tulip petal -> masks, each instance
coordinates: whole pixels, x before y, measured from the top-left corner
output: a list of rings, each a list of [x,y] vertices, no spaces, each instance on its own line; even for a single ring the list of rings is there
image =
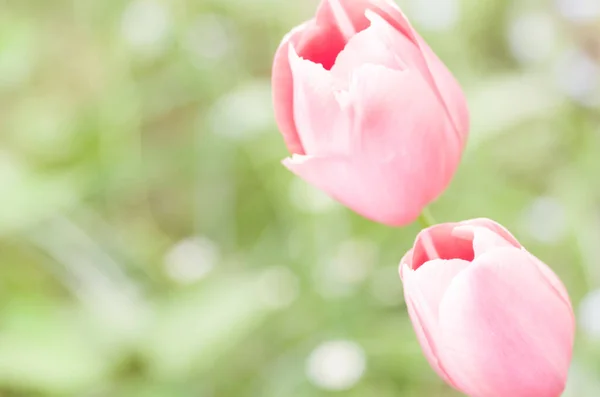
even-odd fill
[[[488,251],[494,248],[509,247],[515,247],[513,245],[500,235],[487,228],[468,225],[460,225],[460,224],[452,229],[452,235],[466,241],[471,242],[472,246],[473,257],[476,258]]]
[[[275,117],[280,130],[290,153],[304,154],[304,150],[299,136],[297,132],[294,119],[293,96],[293,78],[289,62],[289,47],[290,43],[297,43],[301,35],[305,30],[309,24],[315,24],[311,21],[296,27],[289,34],[285,36],[276,53],[274,59],[272,71],[273,103]]]
[[[410,264],[412,269],[416,269],[424,263],[433,259],[462,259],[470,261],[492,248],[512,246],[521,248],[520,243],[503,227],[495,222],[488,219],[481,218],[457,223],[446,223],[432,226],[421,231],[416,238]]]
[[[317,11],[316,18],[319,23],[334,26],[340,25],[340,19],[346,27],[350,22],[354,31],[359,32],[365,29],[369,26],[369,22],[365,16],[365,11],[370,10],[378,14],[393,26],[405,35],[410,36],[411,29],[406,18],[402,15],[400,10],[393,0],[322,0],[320,5]],[[348,31],[351,29],[345,28],[340,28],[340,30]]]
[[[471,261],[474,257],[472,240],[462,238],[454,234],[454,230],[457,225],[456,223],[446,223],[433,226],[423,230],[419,233],[415,241],[412,260],[411,264],[411,268],[415,270],[429,261],[436,259],[461,259],[467,261]]]
[[[347,39],[351,37],[361,30],[359,26],[355,24],[360,21],[355,18],[352,18],[350,12],[357,9],[357,7],[353,5],[351,6],[344,1],[336,0],[329,0],[323,3],[330,12],[329,14],[332,18],[333,25],[337,26],[341,34]]]
[[[522,247],[518,240],[503,226],[494,221],[490,219],[484,218],[478,218],[470,220],[461,222],[460,225],[470,225],[475,226],[484,227],[498,234],[512,245],[517,248],[521,248]]]
[[[303,58],[322,65],[327,70],[331,69],[338,55],[346,45],[347,41],[344,37],[340,35],[336,28],[330,25],[326,25],[318,24],[315,20],[311,20],[294,45],[299,55]]]
[[[426,185],[436,190],[441,190],[441,185],[446,186],[460,159],[461,153],[449,150],[447,143],[450,126],[444,117],[437,117],[442,110],[434,94],[420,75],[416,72],[391,70],[382,66],[367,64],[356,69],[350,89],[350,97],[354,106],[353,153],[369,158],[375,163],[394,164],[396,172],[403,170],[395,179],[414,182],[428,180]]]
[[[399,275],[402,281],[404,278],[404,272],[412,270],[412,266],[413,256],[414,249],[410,249],[401,259],[399,266]]]
[[[339,87],[346,89],[350,83],[354,70],[363,65],[369,63],[384,66],[390,69],[402,70],[407,68],[407,64],[403,59],[410,59],[419,56],[419,50],[411,41],[397,31],[384,19],[374,12],[367,10],[366,15],[371,24],[368,28],[355,35],[350,39],[345,47],[339,54],[331,71]]]
[[[460,86],[454,77],[429,46],[412,26],[408,19],[397,5],[390,1],[381,0],[381,9],[385,10],[385,13],[392,18],[392,25],[404,34],[417,45],[421,52],[423,61],[415,63],[420,69],[424,75],[425,79],[432,84],[453,126],[456,136],[458,145],[462,148],[465,144],[469,129],[469,115],[464,94]]]
[[[471,396],[492,397],[558,397],[564,388],[570,362],[574,332],[571,309],[540,273],[534,258],[524,250],[512,247],[491,250],[477,258],[469,268],[457,275],[448,288],[440,304],[439,328],[441,336],[438,346],[438,354],[447,372],[459,389]]]
[[[295,155],[282,161],[288,169],[308,182],[327,193],[336,200],[368,218],[378,221],[384,222],[388,220],[390,215],[386,213],[386,208],[378,208],[377,194],[370,191],[365,185],[365,180],[363,176],[366,170],[362,167],[354,163],[351,157],[324,157]]]
[[[332,82],[331,74],[320,65],[301,58],[294,52],[294,46],[289,46],[289,59],[294,79],[294,116],[297,130],[301,138],[305,153],[315,156],[346,154],[349,149],[349,138],[350,120],[342,110],[339,100],[340,96],[335,94]]]
[[[305,154],[302,142],[297,130],[294,117],[294,108],[293,77],[289,61],[289,48],[291,44],[300,57],[321,65],[328,70],[332,67],[340,51],[344,48],[346,41],[334,26],[326,24],[317,24],[315,20],[309,20],[295,28],[285,36],[275,54],[272,71],[273,102],[275,117],[287,147],[290,153]]]
[[[377,4],[380,0],[323,0],[317,10],[316,17],[318,23],[324,25],[335,26],[342,36],[349,38],[350,35],[363,31],[369,26],[369,22],[365,16],[365,10],[370,9],[378,10]]]
[[[422,201],[415,195],[407,195],[402,192],[403,186],[396,187],[396,190],[389,189],[385,179],[390,177],[372,164],[363,163],[360,159],[349,157],[323,157],[296,155],[286,159],[282,162],[288,169],[311,184],[322,190],[339,202],[363,216],[376,222],[391,225],[401,225],[413,221],[419,214],[422,207]]]
[[[469,266],[469,262],[460,259],[446,260],[438,259],[427,262],[417,270],[410,270],[406,267],[403,272],[404,276],[403,280],[405,296],[409,313],[415,329],[418,339],[431,366],[447,382],[452,383],[451,379],[447,374],[442,363],[438,361],[437,344],[439,338],[438,315],[440,303],[446,290],[454,278],[458,274]]]
[[[455,128],[459,142],[465,143],[468,135],[470,124],[470,118],[464,93],[459,84],[455,78],[443,63],[419,35],[414,34],[424,56],[432,78],[437,88],[440,97]]]
[[[467,228],[472,228],[471,237],[473,241],[475,254],[476,257],[482,253],[494,247],[501,247],[509,244],[517,248],[523,248],[516,238],[503,226],[492,220],[484,218],[479,218],[462,222],[454,229],[453,234],[456,235],[466,232]],[[534,256],[530,257],[536,264],[541,273],[551,285],[553,285],[557,292],[563,299],[567,305],[571,306],[568,293],[560,280],[549,267]],[[480,229],[484,228],[494,233],[494,236]],[[502,240],[498,240],[498,236],[502,237]]]
[[[537,258],[532,255],[532,259],[537,266],[539,271],[546,280],[555,290],[557,294],[561,297],[563,301],[567,306],[572,307],[567,290],[563,284],[554,272],[544,263]]]

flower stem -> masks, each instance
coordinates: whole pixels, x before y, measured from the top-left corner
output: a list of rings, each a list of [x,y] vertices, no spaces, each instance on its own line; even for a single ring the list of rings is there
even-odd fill
[[[436,222],[429,209],[430,208],[425,208],[419,216],[418,219],[419,222],[423,228],[427,228],[436,224]]]

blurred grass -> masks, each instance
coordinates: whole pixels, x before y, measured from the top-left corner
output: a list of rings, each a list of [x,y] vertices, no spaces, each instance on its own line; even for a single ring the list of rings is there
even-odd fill
[[[341,339],[356,342],[366,354],[366,372],[355,386],[338,394],[349,396],[455,396],[426,366],[406,315],[395,267],[418,230],[417,224],[394,230],[363,220],[292,177],[279,163],[287,154],[272,117],[269,80],[271,57],[283,34],[313,13],[315,1],[249,0],[26,1],[0,0],[0,185],[2,189],[0,221],[0,396],[244,397],[323,396],[334,395],[307,376],[306,359],[321,342]],[[575,49],[594,58],[598,24],[575,26],[544,1],[465,0],[459,3],[459,20],[437,31],[435,15],[425,15],[409,0],[401,5],[465,87],[472,108],[472,137],[463,163],[449,191],[431,207],[439,222],[482,216],[493,218],[509,227],[530,250],[548,263],[564,279],[576,306],[588,291],[600,288],[600,205],[598,107],[582,99],[577,67],[561,69],[565,56]],[[580,335],[574,367],[572,396],[597,396],[598,335]],[[555,35],[536,42],[537,24],[515,42],[508,33],[519,18],[533,14],[547,18]],[[514,54],[535,54],[551,40],[550,50],[529,60]]]

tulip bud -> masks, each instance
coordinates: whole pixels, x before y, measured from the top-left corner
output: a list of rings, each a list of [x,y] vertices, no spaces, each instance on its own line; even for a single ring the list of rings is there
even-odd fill
[[[421,346],[432,368],[450,385],[472,397],[559,397],[564,389],[571,360],[575,329],[574,316],[566,289],[558,278],[545,264],[525,250],[507,230],[491,220],[478,219],[455,223],[440,224],[424,230],[419,234],[413,247],[400,262],[400,275],[403,281],[408,311]]]
[[[390,0],[323,0],[315,17],[291,31],[284,39],[275,55],[272,78],[275,117],[292,156],[283,162],[291,171],[363,216],[388,225],[403,225],[415,220],[424,207],[440,195],[448,185],[459,163],[468,133],[469,121],[467,106],[463,93],[452,75],[413,28],[398,7]]]

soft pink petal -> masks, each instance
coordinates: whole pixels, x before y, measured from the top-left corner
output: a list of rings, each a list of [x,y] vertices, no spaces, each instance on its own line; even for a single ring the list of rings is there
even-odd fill
[[[571,358],[574,330],[574,324],[571,309],[539,272],[538,267],[530,254],[523,250],[512,247],[491,250],[476,259],[470,267],[455,277],[440,304],[439,328],[441,333],[438,355],[452,380],[466,394],[476,397],[558,397],[563,391]]]
[[[396,71],[381,66],[366,64],[355,70],[354,76],[350,89],[350,97],[355,110],[355,115],[352,141],[355,145],[353,152],[376,163],[385,164],[390,168],[404,172],[396,177],[399,181],[401,175],[411,181],[422,182],[415,185],[409,185],[411,189],[407,194],[422,194],[430,200],[436,197],[448,184],[460,160],[461,152],[448,147],[448,140],[452,139],[452,131],[434,94],[419,74],[411,71]]]
[[[461,222],[460,221],[460,225],[466,225],[484,227],[498,234],[512,245],[515,247],[520,248],[522,247],[518,240],[503,226],[496,222],[490,219],[484,218],[477,218],[469,220]]]
[[[411,25],[409,21],[397,5],[390,1],[380,0],[380,7],[391,19],[390,23],[419,47],[422,54],[422,60],[414,57],[414,65],[419,68],[427,81],[431,83],[435,90],[437,95],[442,103],[446,112],[452,123],[456,138],[455,144],[462,149],[465,145],[469,130],[469,117],[468,108],[464,94],[460,86],[454,77],[443,63]]]
[[[322,0],[320,5],[317,11],[316,18],[319,24],[335,26],[341,34],[347,37],[349,32],[353,31],[356,33],[365,29],[369,26],[369,22],[365,16],[365,11],[369,9],[380,14],[386,19],[391,20],[391,16],[383,8],[388,5],[386,1],[376,0]]]
[[[350,157],[320,157],[296,155],[283,161],[284,165],[298,176],[325,192],[333,198],[363,216],[376,222],[394,226],[408,224],[418,217],[423,205],[416,195],[405,195],[401,189],[406,189],[402,186],[395,186],[390,183],[390,172],[382,170],[375,165],[361,162],[361,159]]]
[[[532,261],[536,264],[538,269],[540,273],[546,280],[555,290],[558,295],[562,298],[564,302],[567,306],[572,307],[568,293],[563,283],[551,269],[544,263],[534,256],[532,256]]]
[[[417,217],[419,212],[415,210],[416,204],[400,197],[398,201],[394,201],[382,191],[384,185],[390,182],[381,179],[381,175],[377,173],[370,164],[363,164],[358,160],[351,157],[326,157],[300,156],[296,155],[283,161],[284,165],[294,173],[309,183],[324,191],[333,198],[363,216],[377,222],[388,224],[405,224],[407,218]],[[410,202],[408,207],[403,206],[403,202]],[[411,209],[413,213],[406,211]]]
[[[284,139],[290,153],[304,154],[305,152],[302,144],[302,140],[298,134],[294,118],[293,83],[293,78],[289,62],[289,47],[291,43],[300,57],[322,65],[327,70],[332,67],[339,53],[346,44],[346,40],[333,25],[319,24],[314,20],[310,20],[293,29],[283,40],[275,54],[272,71],[273,102],[275,117]]]
[[[416,33],[402,12],[392,0],[322,0],[316,15],[316,20],[319,25],[335,27],[339,35],[343,37],[348,41],[356,34],[366,29],[371,25],[373,18],[369,16],[375,14],[385,21],[387,25],[396,31],[401,40],[389,48],[415,69],[427,69],[426,61],[422,54],[416,37]],[[392,41],[399,41],[395,37]],[[429,74],[425,79],[430,79]],[[382,38],[387,41],[386,37]]]
[[[420,36],[416,35],[420,47],[427,63],[429,70],[434,81],[440,96],[455,127],[458,142],[462,142],[463,147],[466,142],[468,135],[470,124],[470,118],[467,103],[462,89],[454,77],[444,64],[431,49]]]
[[[455,223],[445,223],[433,226],[423,230],[419,233],[414,244],[412,261],[411,265],[412,269],[419,269],[421,265],[435,259],[461,259],[467,261],[471,261],[474,256],[472,240],[464,239],[453,234],[454,228],[458,225]]]
[[[365,195],[360,188],[360,183],[355,176],[353,178],[354,166],[350,158],[344,157],[319,157],[307,155],[295,155],[291,157],[284,159],[282,163],[292,172],[306,181],[325,192],[338,201],[348,206],[364,206]]]
[[[319,156],[345,154],[349,151],[349,139],[350,119],[342,110],[333,87],[331,74],[320,65],[300,58],[294,51],[293,46],[289,46],[289,59],[294,79],[293,83],[294,99],[294,118],[298,134],[301,138],[304,150],[308,155]]]
[[[368,63],[384,66],[390,69],[402,70],[408,68],[403,60],[404,55],[420,51],[417,47],[404,36],[395,29],[379,15],[367,10],[367,16],[371,24],[368,28],[353,36],[338,56],[331,71],[341,88],[347,89],[352,77],[353,72],[359,67]]]
[[[415,250],[411,249],[402,257],[402,258],[399,265],[399,275],[402,280],[404,279],[404,275],[403,273],[407,271],[412,271],[413,251]]]
[[[471,242],[472,246],[472,250],[475,258],[492,249],[504,247],[515,247],[499,234],[485,227],[474,226],[470,225],[462,225],[460,224],[454,228],[452,232],[453,236]]]
[[[513,246],[519,248],[521,247],[517,240],[505,229],[497,223],[487,219],[475,219],[458,223],[449,223],[439,224],[422,230],[416,238],[411,266],[414,270],[427,261],[438,258],[445,259],[462,259],[470,261],[476,257],[493,248]]]
[[[469,266],[469,262],[457,259],[451,260],[443,260],[437,259],[426,263],[414,271],[406,267],[403,283],[406,302],[417,336],[427,358],[433,369],[445,380],[452,384],[452,380],[448,376],[444,367],[439,361],[437,351],[437,343],[439,339],[438,318],[438,308],[446,290],[455,276]]]
[[[412,40],[416,44],[418,44],[414,36],[415,32],[407,18],[403,13],[398,5],[392,0],[370,0],[370,2],[378,14],[382,15],[391,25],[405,36]]]
[[[347,38],[356,33],[365,29],[368,25],[364,19],[363,15],[365,10],[368,6],[369,0],[355,0],[351,1],[345,0],[322,0],[316,12],[316,19],[319,24],[333,26],[337,29],[340,35]]]
[[[311,21],[297,27],[285,36],[276,53],[274,59],[272,71],[272,87],[273,103],[275,118],[290,153],[304,154],[304,150],[296,129],[293,113],[293,78],[289,62],[289,43],[297,43],[302,33],[309,25],[314,23]]]
[[[421,51],[416,32],[412,28],[395,4],[387,0],[323,0],[317,14],[317,23],[329,26],[335,26],[348,43],[345,49],[341,51],[336,62],[338,73],[345,75],[354,68],[365,63],[372,63],[394,68],[409,68],[425,72],[424,77],[429,84],[433,83],[425,58]]]
[[[299,37],[297,42],[294,45],[299,55],[303,58],[322,65],[327,70],[331,69],[338,55],[347,43],[347,39],[340,35],[334,26],[319,23],[313,19]]]

